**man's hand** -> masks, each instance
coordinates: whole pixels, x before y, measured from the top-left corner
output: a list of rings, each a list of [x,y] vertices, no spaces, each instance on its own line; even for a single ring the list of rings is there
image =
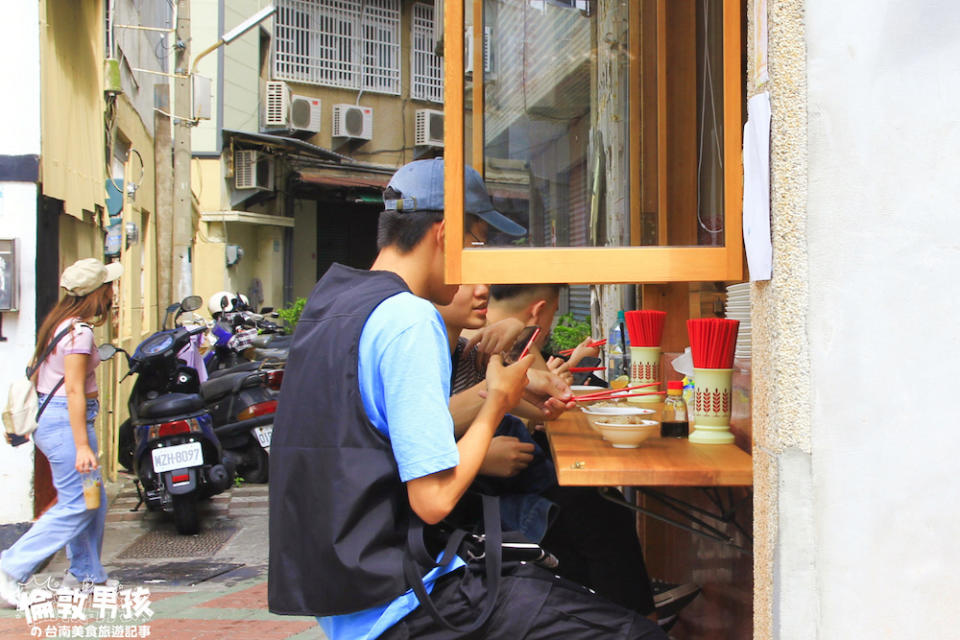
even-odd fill
[[[478,348],[477,361],[478,367],[486,367],[492,354],[504,352],[511,347],[524,327],[522,322],[514,318],[507,318],[479,329],[469,340],[463,353],[470,353],[470,350],[476,346]]]
[[[492,439],[489,449],[480,468],[480,474],[504,478],[513,476],[526,468],[533,459],[533,454],[535,447],[533,443],[521,442],[518,438],[510,436],[497,436]]]
[[[528,355],[510,366],[503,366],[501,355],[493,353],[486,370],[487,395],[488,399],[497,398],[504,403],[502,407],[505,412],[518,403],[523,395],[528,382],[528,372],[534,359],[532,355]]]
[[[599,348],[591,345],[593,339],[588,336],[575,348],[570,356],[566,361],[561,358],[555,357],[551,357],[546,363],[549,370],[561,378],[568,384],[572,384],[573,380],[573,376],[569,369],[576,366],[583,359],[587,357],[597,357],[599,354]]]
[[[569,362],[561,358],[552,355],[546,362],[547,368],[550,372],[557,376],[568,385],[573,383],[573,375],[569,370],[570,366]]]

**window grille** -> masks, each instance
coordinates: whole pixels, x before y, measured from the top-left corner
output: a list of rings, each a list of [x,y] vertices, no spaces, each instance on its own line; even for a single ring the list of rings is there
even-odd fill
[[[411,98],[439,103],[443,103],[443,74],[442,59],[434,53],[435,49],[434,24],[434,9],[433,5],[418,3],[413,5],[411,60]]]
[[[303,83],[400,95],[400,0],[279,0],[275,23],[273,78]]]

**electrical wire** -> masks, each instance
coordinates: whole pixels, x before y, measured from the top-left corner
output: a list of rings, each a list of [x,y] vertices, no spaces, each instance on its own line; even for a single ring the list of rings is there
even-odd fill
[[[709,51],[709,0],[704,0],[703,4],[704,8],[704,71],[701,91],[703,96],[701,110],[698,152],[697,179],[697,216],[698,224],[705,232],[716,235],[723,232],[723,226],[717,229],[710,228],[704,221],[701,214],[701,179],[702,175],[704,135],[706,126],[706,108],[708,95],[713,123],[712,131],[716,148],[719,168],[723,170],[722,148],[717,132],[717,120],[716,107],[713,94],[713,84]]]

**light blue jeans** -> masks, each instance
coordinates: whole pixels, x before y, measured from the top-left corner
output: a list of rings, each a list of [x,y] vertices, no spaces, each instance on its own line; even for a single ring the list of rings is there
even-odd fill
[[[101,503],[98,509],[88,510],[84,499],[81,475],[76,470],[76,448],[69,420],[66,397],[56,395],[47,406],[33,435],[36,446],[43,452],[50,462],[54,485],[57,491],[57,503],[43,514],[25,534],[0,557],[0,565],[5,572],[20,582],[27,582],[40,563],[60,549],[66,547],[70,565],[69,571],[81,582],[102,583],[108,578],[100,560],[106,515],[106,494],[101,484]],[[91,449],[96,453],[98,448],[94,427],[94,420],[98,412],[98,400],[87,399],[87,433]]]

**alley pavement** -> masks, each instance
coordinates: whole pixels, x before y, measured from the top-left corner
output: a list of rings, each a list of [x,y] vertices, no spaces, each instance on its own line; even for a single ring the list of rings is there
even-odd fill
[[[138,501],[131,477],[122,475],[120,481],[109,486],[109,504],[102,560],[110,576],[121,582],[118,591],[97,589],[81,598],[79,590],[56,590],[68,565],[64,551],[60,551],[24,590],[30,602],[22,602],[22,610],[0,609],[0,637],[12,639],[46,637],[90,638],[147,637],[159,640],[282,640],[326,640],[314,618],[271,615],[267,609],[267,577],[268,485],[245,484],[201,503],[202,532],[191,537],[176,534],[171,515],[147,512],[144,507],[132,512]]]

